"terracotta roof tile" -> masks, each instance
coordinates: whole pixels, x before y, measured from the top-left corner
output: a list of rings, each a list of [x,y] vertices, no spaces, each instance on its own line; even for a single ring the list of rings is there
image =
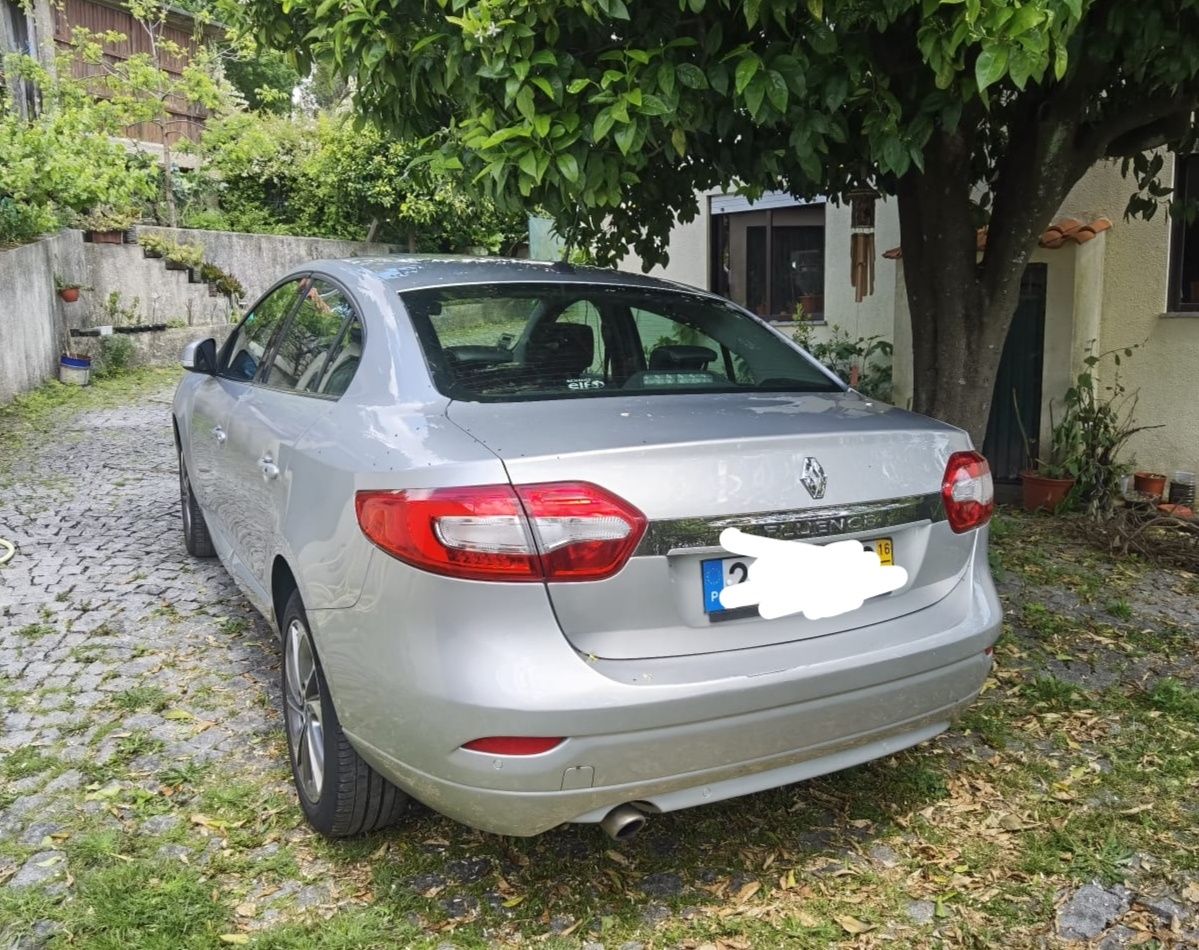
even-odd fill
[[[1050,226],[1041,236],[1038,246],[1048,249],[1056,249],[1068,244],[1083,244],[1093,239],[1099,234],[1111,228],[1113,223],[1106,217],[1098,217],[1088,222],[1065,216]],[[981,253],[986,248],[987,228],[980,228],[977,234],[978,249]],[[903,249],[896,247],[883,252],[882,257],[892,260],[901,259]]]

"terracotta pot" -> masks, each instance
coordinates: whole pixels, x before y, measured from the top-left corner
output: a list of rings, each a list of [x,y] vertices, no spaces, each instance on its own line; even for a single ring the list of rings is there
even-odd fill
[[[1162,474],[1143,472],[1137,472],[1134,476],[1134,489],[1139,493],[1147,495],[1160,499],[1164,493],[1166,481],[1166,476]]]
[[[118,244],[122,244],[124,240],[124,231],[89,231],[92,243]]]
[[[78,301],[80,294],[80,289],[76,287],[74,288],[65,288],[59,291],[59,295],[62,300],[69,303]]]
[[[1033,512],[1043,510],[1052,512],[1057,510],[1065,500],[1075,482],[1072,478],[1066,479],[1048,478],[1031,471],[1021,472],[1023,506],[1026,511]]]

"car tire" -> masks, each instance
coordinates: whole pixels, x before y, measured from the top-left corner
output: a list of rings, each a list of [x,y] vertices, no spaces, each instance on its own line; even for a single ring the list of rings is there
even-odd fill
[[[178,463],[182,517],[185,546],[189,554],[198,557],[209,558],[214,556],[216,552],[202,512],[191,487],[189,474],[181,450],[178,455]]]
[[[298,590],[290,596],[282,621],[284,658],[281,671],[284,721],[293,780],[305,816],[314,829],[326,837],[339,838],[372,832],[395,822],[407,812],[412,801],[361,758],[343,733],[314,644]]]

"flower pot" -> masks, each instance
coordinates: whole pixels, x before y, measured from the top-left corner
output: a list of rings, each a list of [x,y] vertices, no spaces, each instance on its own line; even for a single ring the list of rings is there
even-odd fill
[[[70,385],[86,386],[90,382],[91,358],[84,356],[71,356],[63,353],[60,358],[59,378],[62,383]]]
[[[80,288],[76,287],[61,288],[58,293],[61,299],[65,302],[72,303],[78,301],[80,294]]]
[[[1075,483],[1074,479],[1061,479],[1044,477],[1031,471],[1021,472],[1023,508],[1030,513],[1042,510],[1054,512],[1061,506]]]
[[[208,295],[211,297],[216,297],[220,295],[220,291],[215,283],[207,283]]]
[[[94,243],[111,244],[122,244],[124,240],[124,231],[89,231],[90,240]]]
[[[172,260],[168,258],[165,262],[165,267],[167,270],[178,271],[183,271],[188,269],[188,266],[183,262]]]
[[[143,247],[143,254],[144,258],[153,259],[160,259],[164,256],[162,251]]]
[[[201,276],[198,268],[192,267],[188,267],[188,281],[192,284],[199,284],[204,282]]]
[[[1134,488],[1136,492],[1150,496],[1156,499],[1160,499],[1165,489],[1166,476],[1162,474],[1143,472],[1137,472],[1134,476]]]
[[[122,242],[128,244],[137,244],[137,239],[136,230],[132,228],[122,231]]]

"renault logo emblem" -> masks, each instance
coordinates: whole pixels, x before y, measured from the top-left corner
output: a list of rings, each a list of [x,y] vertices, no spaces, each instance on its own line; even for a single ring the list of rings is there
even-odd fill
[[[827,477],[821,465],[815,457],[807,457],[804,459],[800,481],[814,500],[822,499],[825,493],[827,482]]]

